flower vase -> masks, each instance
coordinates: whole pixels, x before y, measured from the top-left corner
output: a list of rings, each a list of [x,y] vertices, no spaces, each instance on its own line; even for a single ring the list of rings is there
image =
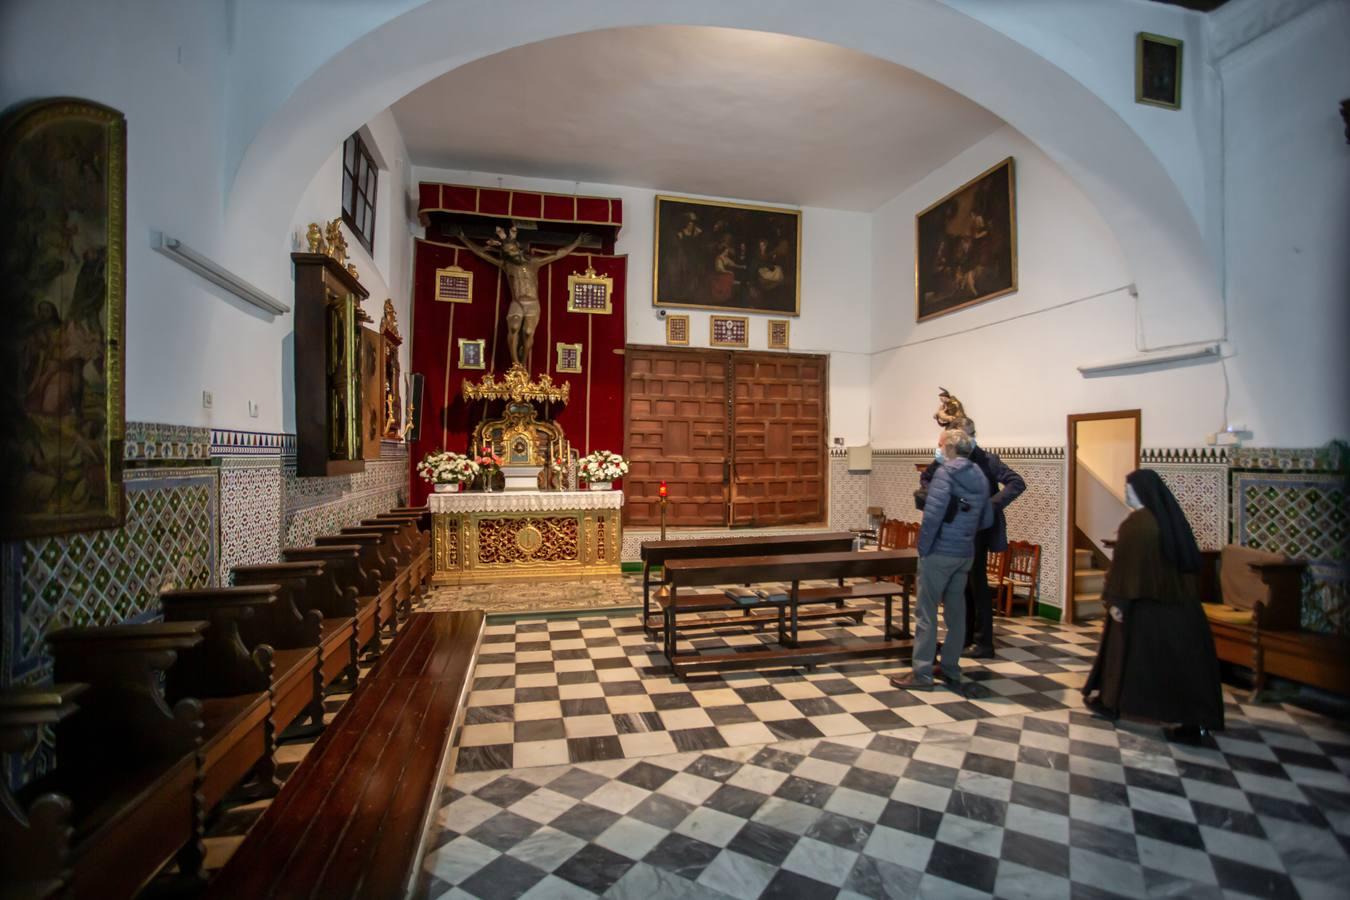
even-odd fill
[[[463,486],[461,482],[452,482],[450,483],[438,483],[434,484],[433,489],[435,493],[456,493],[461,491]]]
[[[589,489],[593,491],[606,491],[612,489],[612,481],[597,482],[593,481],[588,483]]]

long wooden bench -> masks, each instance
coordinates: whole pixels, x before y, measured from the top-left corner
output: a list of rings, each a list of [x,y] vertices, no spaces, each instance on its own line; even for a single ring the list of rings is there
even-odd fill
[[[911,645],[896,633],[893,626],[892,599],[902,595],[904,607],[908,607],[910,576],[917,572],[917,552],[913,550],[885,550],[881,551],[818,553],[713,559],[683,559],[666,561],[664,580],[671,592],[664,607],[663,653],[677,676],[699,668],[767,668],[785,665],[815,664],[847,657],[897,652]],[[681,606],[680,589],[735,584],[751,584],[769,582],[789,582],[788,599],[781,604],[780,648],[713,655],[678,654],[675,621]],[[838,588],[840,596],[854,587],[866,588],[869,596],[879,596],[883,601],[883,630],[881,640],[804,646],[798,641],[801,618],[802,581],[897,577],[897,581]],[[768,605],[772,601],[760,601],[759,606]],[[821,601],[835,598],[821,595]]]
[[[1218,658],[1229,663],[1251,668],[1253,672],[1253,693],[1258,696],[1264,691],[1268,677],[1273,675],[1350,696],[1350,641],[1343,637],[1309,632],[1301,628],[1302,581],[1307,563],[1299,560],[1270,561],[1249,564],[1268,589],[1268,597],[1247,611],[1226,606],[1218,573],[1222,557],[1221,551],[1202,551],[1201,590]]]
[[[485,621],[482,611],[414,614],[284,785],[207,891],[211,898],[388,898],[405,896],[415,883],[425,851],[426,837],[444,782],[452,737],[464,709]]]
[[[668,587],[664,583],[664,566],[669,561],[685,559],[719,559],[771,555],[852,551],[855,537],[851,532],[828,532],[830,533],[745,536],[648,541],[641,544],[640,555],[643,566],[643,625],[648,636],[655,639],[664,622],[664,616],[652,610],[652,587],[656,584],[658,600],[668,595]],[[676,627],[683,630],[705,627],[716,627],[719,623],[695,618],[677,621]],[[689,601],[687,612],[700,613],[697,602]],[[653,575],[656,569],[662,569],[662,582],[655,581]],[[829,611],[816,611],[815,617],[831,616]]]

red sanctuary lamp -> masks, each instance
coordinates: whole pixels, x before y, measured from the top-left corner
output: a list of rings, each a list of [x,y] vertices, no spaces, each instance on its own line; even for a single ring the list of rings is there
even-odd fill
[[[666,510],[668,499],[668,489],[666,481],[660,481],[658,492],[660,507],[660,539],[664,541],[666,538]]]

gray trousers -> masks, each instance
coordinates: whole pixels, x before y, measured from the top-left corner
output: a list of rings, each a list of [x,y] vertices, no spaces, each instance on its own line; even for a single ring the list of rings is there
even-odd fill
[[[918,568],[918,599],[916,615],[916,629],[912,661],[913,677],[920,681],[932,681],[937,635],[936,622],[939,603],[943,606],[944,618],[947,629],[941,660],[944,676],[953,679],[960,678],[960,656],[965,640],[965,587],[974,557],[959,557],[932,554],[920,558]]]

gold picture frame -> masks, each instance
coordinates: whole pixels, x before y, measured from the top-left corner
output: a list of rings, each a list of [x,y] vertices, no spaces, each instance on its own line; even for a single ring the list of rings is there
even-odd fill
[[[668,314],[665,320],[665,341],[667,345],[676,346],[687,346],[690,342],[690,316],[683,314]]]
[[[555,370],[560,373],[581,373],[583,369],[582,357],[583,351],[583,345],[579,343],[560,343],[556,343],[556,359]]]
[[[588,265],[584,273],[574,273],[568,276],[568,312],[607,315],[612,313],[612,303],[613,281],[612,277],[598,274],[592,266]]]
[[[790,208],[734,203],[665,195],[655,197],[653,280],[653,306],[799,316],[800,311],[802,211]]]
[[[472,339],[458,338],[458,369],[486,370],[486,358],[485,339]]]
[[[916,322],[921,322],[1018,291],[1018,266],[1015,160],[1008,156],[915,215],[915,300]],[[956,216],[965,216],[964,223],[952,221]]]
[[[433,295],[435,302],[468,303],[472,302],[474,276],[472,272],[456,265],[436,269]]]
[[[712,315],[710,319],[710,346],[717,347],[732,347],[747,348],[749,341],[749,318],[744,316],[734,316]]]
[[[15,108],[0,121],[0,246],[24,249],[8,255],[5,287],[9,296],[0,351],[18,377],[4,382],[4,404],[15,414],[6,421],[6,440],[0,443],[0,538],[17,539],[119,527],[125,522],[126,506],[123,473],[125,448],[126,198],[127,123],[122,112],[87,100],[63,97],[35,101]]]
[[[790,338],[790,320],[782,319],[772,319],[767,321],[767,348],[773,350],[788,350]]]
[[[1136,34],[1135,63],[1135,99],[1137,103],[1175,110],[1180,110],[1181,104],[1184,45],[1182,40],[1146,32],[1140,32]]]

